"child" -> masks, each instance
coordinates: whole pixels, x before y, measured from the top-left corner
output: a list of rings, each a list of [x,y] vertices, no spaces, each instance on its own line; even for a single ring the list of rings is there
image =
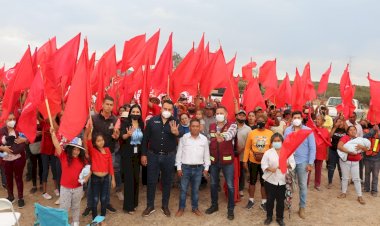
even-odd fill
[[[205,131],[204,130],[205,125],[204,116],[204,111],[202,109],[198,109],[196,112],[195,117],[196,119],[200,120],[200,131],[203,135]]]
[[[109,185],[110,175],[111,177],[112,189],[116,186],[113,167],[112,162],[112,156],[108,147],[104,147],[105,141],[103,135],[99,134],[98,133],[95,137],[94,145],[92,142],[92,120],[90,119],[84,135],[85,143],[87,146],[87,150],[89,155],[91,159],[91,186],[93,198],[92,215],[94,220],[97,216],[97,208],[100,195],[101,209],[101,216],[105,216],[106,214],[107,199],[106,198],[110,191]],[[100,225],[107,225],[103,221]]]
[[[60,190],[60,208],[69,211],[71,208],[72,214],[73,226],[79,226],[80,206],[80,202],[82,197],[83,189],[82,185],[78,182],[78,178],[82,170],[86,164],[85,151],[82,145],[82,142],[80,138],[74,138],[70,143],[65,146],[64,152],[56,136],[54,128],[51,128],[50,131],[53,144],[55,148],[55,153],[61,163],[62,171],[61,183]],[[91,173],[83,180],[87,181],[89,178]]]

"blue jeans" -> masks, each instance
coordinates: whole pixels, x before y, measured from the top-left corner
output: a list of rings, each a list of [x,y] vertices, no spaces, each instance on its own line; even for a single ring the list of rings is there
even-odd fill
[[[119,191],[122,183],[120,168],[121,161],[121,157],[119,149],[117,149],[113,154],[112,152],[112,157],[113,163],[114,173],[116,185],[116,190]]]
[[[57,167],[56,161],[59,161],[55,155],[51,155],[41,154],[42,164],[43,173],[42,174],[42,181],[46,183],[47,181],[48,176],[49,166],[50,165],[53,176],[53,180],[57,180],[57,176],[56,165]]]
[[[93,192],[91,182],[92,178],[91,176],[87,185],[87,196],[86,194],[87,202],[87,208],[88,208],[92,209],[94,205],[93,202]],[[106,202],[108,206],[110,203],[110,190],[106,195]],[[111,180],[109,180],[109,188],[111,188]]]
[[[191,184],[191,194],[192,206],[192,210],[194,210],[198,209],[198,203],[199,197],[198,193],[204,167],[202,166],[197,167],[193,167],[186,165],[182,165],[181,167],[183,175],[181,178],[181,182],[179,209],[185,209],[186,203],[186,196],[189,184],[190,182]]]
[[[218,164],[212,164],[209,169],[211,177],[211,186],[210,184],[211,192],[211,196],[212,206],[218,206],[218,187],[220,179],[219,175],[221,170],[222,170],[225,180],[227,184],[228,192],[228,207],[227,205],[228,210],[234,210],[235,203],[234,202],[234,164],[223,165],[216,163]]]
[[[147,159],[148,163],[147,168],[147,207],[153,207],[154,209],[154,204],[156,188],[157,183],[160,172],[161,172],[162,194],[162,207],[168,208],[168,206],[170,195],[170,191],[172,183],[173,177],[173,168],[175,164],[175,152],[172,152],[167,155],[159,155],[149,151],[147,153]]]
[[[306,166],[309,164],[305,162],[305,163],[296,164],[296,168],[295,168],[297,179],[298,177],[299,193],[300,201],[299,206],[300,208],[304,208],[306,207],[307,191],[307,183],[308,173],[306,170]]]
[[[109,197],[110,189],[110,177],[111,176],[107,175],[103,177],[99,177],[93,174],[91,176],[91,184],[93,204],[92,209],[92,215],[93,219],[98,215],[97,212],[97,208],[99,200],[100,198],[101,206],[101,216],[105,216],[106,214],[107,200],[107,193]]]

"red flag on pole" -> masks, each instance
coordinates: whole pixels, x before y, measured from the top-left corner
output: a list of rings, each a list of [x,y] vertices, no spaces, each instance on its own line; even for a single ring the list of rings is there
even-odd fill
[[[355,87],[352,84],[349,76],[348,65],[347,64],[346,68],[343,73],[340,82],[340,92],[342,100],[342,103],[336,107],[336,108],[338,112],[342,112],[345,118],[348,119],[354,111],[356,107],[353,103],[353,99],[355,91]]]
[[[121,67],[121,71],[124,72],[130,68],[133,60],[143,49],[145,44],[146,34],[142,34],[144,35],[139,35],[127,41],[126,42],[125,40],[123,53]]]
[[[59,132],[65,137],[69,140],[71,140],[77,136],[81,131],[84,127],[88,118],[89,114],[89,109],[91,105],[90,98],[90,81],[88,55],[88,49],[87,42],[85,39],[84,47],[81,55],[78,62],[77,68],[74,75],[64,113],[62,117]]]
[[[279,162],[279,167],[282,173],[286,173],[287,167],[287,160],[296,150],[302,143],[302,142],[314,131],[310,130],[301,129],[301,130],[291,133],[287,136],[282,145],[282,147],[280,151]]]
[[[266,107],[265,102],[260,90],[257,78],[253,78],[248,84],[243,94],[243,106],[245,110],[247,113],[254,110],[257,106],[259,106],[264,110],[266,110]]]
[[[235,119],[235,105],[234,101],[235,97],[238,103],[237,103],[239,106],[239,94],[238,85],[236,81],[233,76],[233,75],[234,66],[236,58],[236,54],[235,56],[232,60],[227,63],[227,73],[229,76],[229,84],[226,88],[222,98],[221,105],[227,108],[228,110],[228,120],[230,121],[234,121]]]
[[[316,95],[313,83],[311,79],[310,64],[311,63],[307,63],[305,66],[301,79],[304,86],[304,91],[303,98],[304,96],[304,101],[311,101],[315,99],[316,99]]]
[[[160,31],[159,29],[146,43],[143,50],[139,52],[139,54],[132,60],[131,65],[135,70],[142,65],[147,62],[150,65],[154,65],[156,61],[156,57],[158,44],[159,41]]]
[[[322,76],[319,84],[317,93],[321,95],[322,94],[326,92],[328,87],[329,75],[330,77],[331,71],[331,65],[333,64],[330,64],[329,68],[324,72]]]
[[[296,73],[292,88],[292,96],[291,100],[292,110],[297,110],[302,111],[303,106],[305,102],[304,103],[303,97],[303,93],[304,87],[302,84],[301,78],[299,74],[297,67],[296,69]]]
[[[275,99],[276,103],[275,103],[278,108],[284,107],[286,103],[287,104],[290,104],[291,102],[292,92],[289,77],[287,72],[285,77],[277,91]]]
[[[257,66],[256,62],[254,62],[251,60],[252,61],[242,67],[242,76],[243,80],[247,81],[249,83],[250,81],[253,77],[253,71],[251,70]]]
[[[369,81],[370,93],[370,101],[369,110],[367,115],[367,119],[373,124],[379,124],[380,122],[380,98],[378,98],[380,95],[380,81],[376,81],[370,78],[370,75],[369,72],[367,77]]]
[[[265,62],[260,68],[259,73],[259,81],[261,84],[265,89],[264,99],[269,99],[273,100],[276,93],[277,85],[278,87],[278,82],[276,70],[276,59],[272,60],[270,60]]]

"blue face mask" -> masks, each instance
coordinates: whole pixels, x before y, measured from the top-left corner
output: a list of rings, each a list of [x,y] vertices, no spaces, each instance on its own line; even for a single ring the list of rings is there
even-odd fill
[[[282,145],[282,142],[273,142],[272,145],[272,147],[276,149],[276,150],[281,149]]]

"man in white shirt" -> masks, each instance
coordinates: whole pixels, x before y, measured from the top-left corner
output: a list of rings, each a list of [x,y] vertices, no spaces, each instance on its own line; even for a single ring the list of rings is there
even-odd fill
[[[191,183],[192,189],[191,188],[192,211],[195,215],[200,216],[204,215],[198,210],[198,201],[199,197],[198,195],[199,187],[201,182],[202,174],[207,175],[209,170],[210,162],[210,157],[208,140],[204,135],[200,134],[200,121],[197,119],[192,119],[190,122],[190,133],[186,134],[180,139],[176,156],[176,163],[178,176],[181,177],[181,186],[179,208],[178,212],[176,213],[176,217],[182,216],[184,212],[186,201],[186,196],[187,190],[189,183]]]

